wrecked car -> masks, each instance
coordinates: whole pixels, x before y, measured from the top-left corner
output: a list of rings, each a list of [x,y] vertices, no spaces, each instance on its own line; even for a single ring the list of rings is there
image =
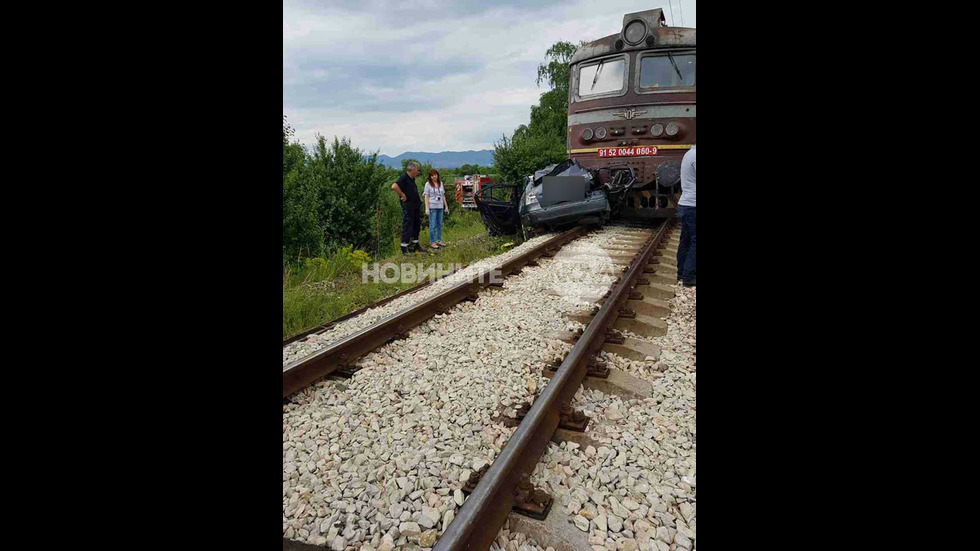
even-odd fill
[[[572,159],[550,166],[537,172],[522,185],[498,185],[483,189],[475,198],[484,222],[491,234],[512,234],[527,228],[555,230],[578,224],[603,225],[618,215],[630,191],[636,183],[635,173],[629,165],[608,166],[595,170],[584,169],[577,161]]]
[[[505,235],[515,235],[521,228],[519,205],[523,186],[502,184],[493,184],[484,187],[475,194],[475,203],[481,215],[482,220],[490,235],[494,236]]]

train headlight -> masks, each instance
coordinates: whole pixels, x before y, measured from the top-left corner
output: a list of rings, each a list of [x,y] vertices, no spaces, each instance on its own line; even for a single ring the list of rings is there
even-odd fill
[[[594,131],[590,128],[588,128],[582,132],[582,141],[589,141],[593,139],[595,134],[594,135]]]
[[[651,134],[656,137],[660,137],[664,134],[665,128],[663,124],[657,123],[652,126],[651,130]]]
[[[643,41],[647,34],[646,24],[641,20],[637,19],[630,22],[626,27],[623,33],[625,41],[631,45],[636,45]]]
[[[595,134],[598,139],[605,139],[607,136],[607,130],[603,127],[601,127],[595,131]]]
[[[667,135],[672,137],[677,135],[679,133],[680,129],[678,125],[674,123],[667,124],[666,131]]]

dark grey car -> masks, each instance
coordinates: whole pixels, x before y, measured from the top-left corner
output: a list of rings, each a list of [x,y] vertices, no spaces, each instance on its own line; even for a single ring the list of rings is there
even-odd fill
[[[492,234],[513,234],[522,227],[556,229],[580,223],[602,225],[618,214],[628,193],[636,182],[634,172],[629,166],[607,167],[597,171],[586,170],[576,160],[569,160],[560,164],[552,165],[537,172],[522,185],[495,185],[484,189],[477,196],[476,200],[485,224]]]
[[[610,220],[618,211],[627,194],[635,182],[632,170],[627,166],[605,169],[601,171],[591,171],[584,168],[576,161],[570,160],[558,165],[553,165],[535,174],[533,179],[529,178],[520,207],[521,220],[525,226],[553,228],[583,222],[601,225]]]

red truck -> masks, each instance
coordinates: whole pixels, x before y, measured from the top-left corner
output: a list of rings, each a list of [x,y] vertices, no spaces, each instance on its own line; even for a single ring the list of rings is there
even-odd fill
[[[476,209],[475,195],[485,186],[493,183],[493,180],[487,176],[477,175],[473,175],[455,179],[455,185],[456,203],[465,209]]]

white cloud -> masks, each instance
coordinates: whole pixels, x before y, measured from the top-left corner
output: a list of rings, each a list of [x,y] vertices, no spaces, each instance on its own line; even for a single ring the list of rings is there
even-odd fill
[[[648,1],[600,2],[588,1],[560,2],[547,6],[544,1],[531,2],[532,7],[485,4],[448,4],[439,0],[415,0],[411,6],[374,0],[362,3],[350,2],[347,9],[283,2],[283,109],[301,142],[311,144],[316,134],[350,137],[356,147],[395,156],[405,151],[430,151],[486,149],[503,134],[510,135],[518,125],[528,123],[530,108],[545,90],[536,86],[536,65],[544,60],[545,52],[554,42],[592,40],[618,32],[624,14],[657,7]],[[684,0],[684,15],[686,26],[696,26],[696,0]],[[675,0],[673,8],[679,26],[680,11]],[[666,1],[662,6],[670,19]]]

